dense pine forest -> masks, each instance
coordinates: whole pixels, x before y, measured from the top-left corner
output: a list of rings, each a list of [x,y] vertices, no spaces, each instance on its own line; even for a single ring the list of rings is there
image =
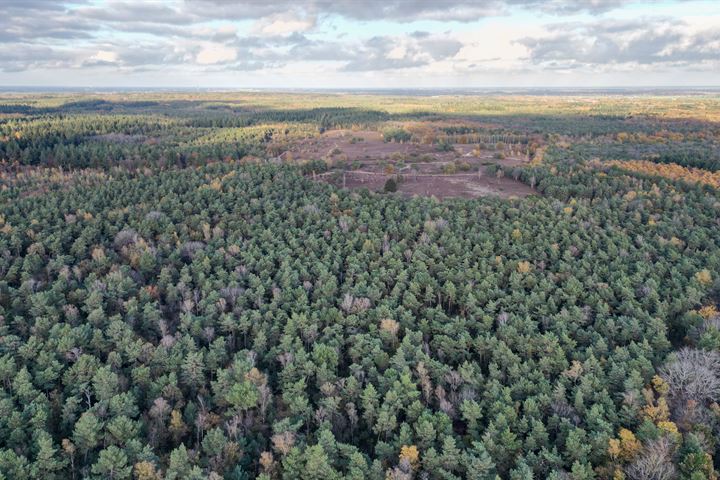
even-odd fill
[[[0,479],[410,479],[713,480],[720,465],[720,104],[718,96],[492,97],[203,93],[80,95],[4,95],[0,105]],[[431,185],[409,190],[423,179],[476,182],[475,188],[440,196]],[[488,195],[480,181],[501,193]]]

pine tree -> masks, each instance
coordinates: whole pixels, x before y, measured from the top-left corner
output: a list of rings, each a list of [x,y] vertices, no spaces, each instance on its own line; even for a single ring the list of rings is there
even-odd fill
[[[127,455],[119,448],[115,446],[110,446],[100,452],[99,457],[96,463],[92,465],[92,473],[96,475],[98,479],[119,480],[126,480],[131,478],[132,467],[128,463]]]
[[[88,454],[98,445],[100,440],[101,424],[95,415],[89,412],[85,412],[80,417],[75,426],[73,434],[73,439],[79,450],[83,453],[85,460],[87,460]]]
[[[184,444],[180,444],[177,448],[173,450],[170,454],[169,464],[166,473],[166,480],[181,480],[189,477],[193,466],[186,448]]]
[[[53,444],[52,437],[46,432],[42,431],[37,434],[37,440],[38,452],[31,469],[33,477],[51,480],[62,478],[65,476],[63,472],[67,465],[67,460],[59,457],[59,452]]]
[[[339,479],[342,477],[332,467],[325,451],[318,445],[307,447],[303,455],[304,469],[302,477],[309,480],[328,480]]]

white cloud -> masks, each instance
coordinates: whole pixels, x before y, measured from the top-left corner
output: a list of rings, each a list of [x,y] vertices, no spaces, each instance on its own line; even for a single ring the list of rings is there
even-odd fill
[[[234,61],[237,57],[237,53],[236,49],[222,44],[213,43],[204,45],[197,55],[196,60],[197,63],[203,65],[209,65],[229,62]]]
[[[1,0],[4,15],[0,15],[0,84],[24,83],[26,78],[38,83],[82,82],[96,74],[99,83],[139,83],[147,71],[184,72],[195,83],[215,84],[225,78],[233,85],[246,84],[254,77],[258,85],[304,83],[308,86],[345,86],[358,83],[413,86],[476,85],[483,82],[551,84],[559,79],[587,84],[598,83],[600,74],[613,81],[720,84],[720,7],[717,1],[643,0],[251,0],[232,2],[225,0],[96,0],[92,1]],[[174,83],[182,77],[174,74],[159,81]]]
[[[118,62],[118,56],[116,52],[105,50],[99,50],[88,59],[93,62],[114,63]]]
[[[398,45],[392,49],[387,53],[386,58],[391,59],[401,59],[405,57],[408,53],[407,48],[403,45]]]
[[[309,31],[315,27],[316,23],[316,17],[311,16],[297,17],[290,14],[274,14],[256,21],[250,32],[257,35],[270,36],[280,36],[289,35],[295,33],[300,33]]]
[[[455,67],[460,69],[477,70],[511,70],[523,68],[524,59],[528,54],[528,48],[517,41],[528,35],[541,35],[544,31],[540,26],[529,24],[519,24],[510,29],[506,22],[496,22],[488,23],[478,30],[458,34],[456,38],[464,45],[455,57]]]

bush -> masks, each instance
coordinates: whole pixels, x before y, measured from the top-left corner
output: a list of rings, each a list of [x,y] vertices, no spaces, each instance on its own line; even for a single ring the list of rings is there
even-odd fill
[[[398,187],[396,179],[392,178],[390,178],[386,180],[384,187],[384,192],[390,193],[395,192],[397,191]]]
[[[471,170],[472,168],[471,164],[465,161],[456,161],[456,165],[459,170],[462,171],[466,172]]]
[[[451,142],[447,139],[441,139],[436,146],[436,149],[441,152],[450,152],[455,150],[455,149]]]
[[[457,166],[453,163],[449,163],[444,165],[443,164],[442,171],[444,174],[453,174],[457,172]]]
[[[383,138],[386,143],[391,141],[401,143],[409,141],[412,137],[411,133],[401,128],[391,128],[383,130]]]
[[[305,176],[314,172],[317,173],[322,173],[328,171],[328,165],[325,161],[321,160],[312,160],[305,163],[301,166],[301,171]]]

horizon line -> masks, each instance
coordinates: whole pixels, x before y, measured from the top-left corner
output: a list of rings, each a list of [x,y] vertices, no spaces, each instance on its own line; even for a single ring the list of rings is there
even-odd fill
[[[178,92],[188,91],[219,92],[263,92],[272,93],[305,92],[352,93],[395,92],[418,92],[437,93],[441,92],[458,93],[487,92],[511,92],[524,91],[528,92],[557,91],[564,92],[643,91],[647,92],[658,91],[700,91],[707,90],[720,92],[720,85],[690,85],[686,86],[670,85],[659,85],[655,86],[647,85],[623,86],[619,85],[601,86],[560,86],[554,85],[542,86],[474,86],[464,87],[448,86],[426,87],[259,87],[175,86],[83,86],[79,85],[71,86],[45,85],[40,86],[30,85],[0,85],[0,93],[17,93],[34,92],[38,93],[75,92],[89,93],[93,92],[126,91],[149,92],[153,91]]]

